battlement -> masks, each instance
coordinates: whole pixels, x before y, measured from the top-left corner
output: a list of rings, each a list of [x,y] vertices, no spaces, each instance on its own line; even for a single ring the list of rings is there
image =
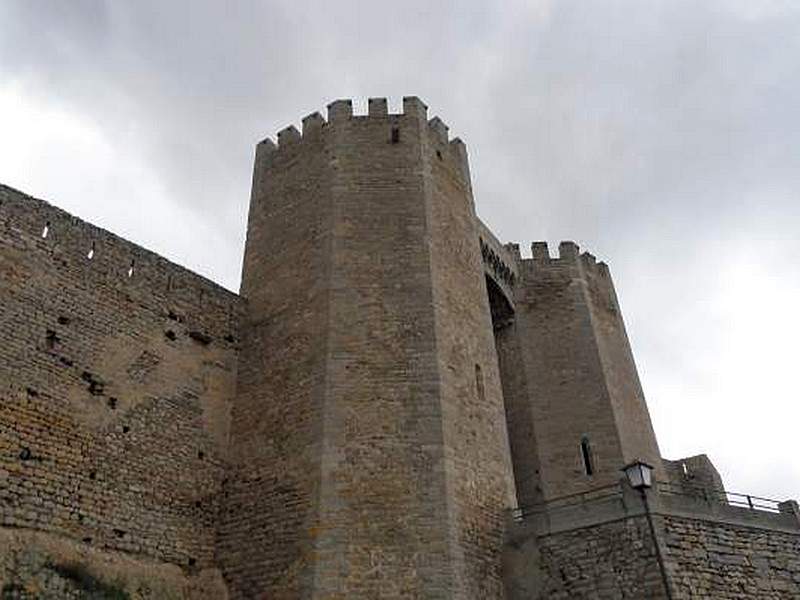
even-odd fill
[[[166,304],[183,307],[197,319],[202,319],[204,314],[224,310],[233,316],[242,300],[238,295],[199,275],[115,234],[86,222],[40,199],[32,197],[7,186],[0,185],[0,227],[5,241],[15,253],[38,253],[41,260],[52,260],[60,271],[77,272],[86,285],[110,286],[132,296],[153,296],[163,299]],[[218,332],[221,337],[231,332]]]
[[[268,167],[272,162],[279,161],[282,155],[293,155],[303,142],[318,142],[327,131],[333,128],[378,123],[389,126],[386,132],[386,144],[402,144],[404,140],[403,130],[411,125],[427,132],[428,140],[437,158],[443,160],[447,155],[465,180],[469,180],[466,146],[460,138],[450,138],[448,125],[438,116],[428,119],[427,115],[428,109],[427,105],[414,95],[402,98],[402,111],[398,113],[390,113],[387,99],[382,97],[368,98],[366,114],[355,114],[352,99],[339,99],[327,104],[327,119],[319,112],[314,112],[302,118],[300,130],[294,125],[289,125],[278,131],[276,137],[277,143],[268,136],[257,145],[257,162]]]
[[[531,259],[523,259],[523,263],[536,269],[551,267],[560,267],[578,265],[588,272],[596,273],[601,276],[608,277],[609,272],[606,262],[598,262],[593,254],[586,252],[581,253],[578,245],[572,241],[563,241],[559,243],[557,257],[551,256],[547,241],[536,241],[531,244]]]

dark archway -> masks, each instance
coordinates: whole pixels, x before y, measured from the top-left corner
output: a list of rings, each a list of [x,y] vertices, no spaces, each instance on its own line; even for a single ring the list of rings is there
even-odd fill
[[[488,275],[486,275],[486,283],[493,326],[495,332],[511,325],[514,317],[514,310],[510,301],[501,287]]]
[[[505,291],[490,275],[486,273],[486,285],[492,319],[506,418],[518,506],[528,506],[539,503],[542,497],[539,481],[538,455],[526,381],[524,364],[518,329],[521,325],[516,314],[515,308]]]

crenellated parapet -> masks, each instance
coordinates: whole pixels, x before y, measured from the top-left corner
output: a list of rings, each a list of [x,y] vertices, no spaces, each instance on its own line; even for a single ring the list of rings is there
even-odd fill
[[[536,241],[531,244],[531,258],[523,261],[529,269],[538,270],[549,268],[577,267],[589,273],[597,274],[602,277],[609,277],[609,271],[606,262],[598,261],[594,255],[588,252],[581,252],[579,247],[574,241],[563,241],[558,245],[558,256],[551,256],[547,241]]]
[[[521,277],[526,284],[539,287],[546,286],[553,289],[565,285],[569,282],[580,283],[583,287],[596,308],[602,308],[613,315],[620,311],[609,269],[605,262],[598,261],[593,253],[582,251],[576,242],[567,240],[559,242],[557,256],[551,256],[547,241],[534,241],[531,246],[531,258],[521,260]]]
[[[227,328],[231,330],[243,303],[240,297],[215,283],[140,246],[81,219],[43,200],[29,196],[10,187],[0,185],[0,237],[9,256],[22,258],[38,265],[42,271],[53,269],[66,281],[80,281],[82,285],[100,289],[113,289],[128,299],[140,298],[139,302],[157,301],[163,303],[165,313],[172,309],[192,314],[193,321],[201,322],[208,314],[229,313],[231,324]],[[216,332],[221,339],[232,332],[228,330]]]
[[[469,186],[469,171],[466,147],[461,139],[449,137],[449,128],[439,116],[427,119],[428,106],[415,96],[407,96],[402,99],[402,112],[390,113],[387,98],[369,98],[367,104],[367,114],[355,114],[352,99],[335,100],[327,105],[327,119],[319,112],[314,112],[302,118],[300,130],[294,125],[289,125],[278,131],[275,140],[267,137],[257,145],[257,163],[266,168],[275,165],[282,166],[294,159],[311,145],[318,144],[333,135],[329,148],[334,151],[337,144],[381,142],[387,144],[403,145],[414,139],[423,140],[422,145],[431,160],[437,160],[449,166]],[[378,138],[361,136],[364,128],[381,128],[381,134]],[[347,137],[348,130],[354,135]]]

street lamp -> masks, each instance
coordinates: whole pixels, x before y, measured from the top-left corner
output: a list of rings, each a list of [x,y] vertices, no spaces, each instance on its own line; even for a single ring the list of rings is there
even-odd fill
[[[653,483],[652,472],[654,467],[637,459],[622,468],[632,488],[643,491],[644,489],[652,487]]]
[[[646,516],[658,564],[667,598],[671,600],[674,598],[669,578],[666,571],[662,554],[661,544],[657,535],[648,500],[647,490],[653,486],[653,466],[637,459],[622,468],[631,487],[639,492]]]

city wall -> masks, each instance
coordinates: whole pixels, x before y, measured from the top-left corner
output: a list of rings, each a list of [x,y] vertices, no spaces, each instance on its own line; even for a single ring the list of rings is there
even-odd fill
[[[34,584],[38,575],[59,579],[64,573],[89,572],[106,559],[119,562],[116,576],[123,588],[159,564],[178,595],[197,577],[221,579],[215,565],[215,526],[220,514],[220,491],[226,472],[229,413],[234,393],[241,298],[154,254],[38,200],[4,186],[0,188],[0,524],[0,585],[12,590]]]

